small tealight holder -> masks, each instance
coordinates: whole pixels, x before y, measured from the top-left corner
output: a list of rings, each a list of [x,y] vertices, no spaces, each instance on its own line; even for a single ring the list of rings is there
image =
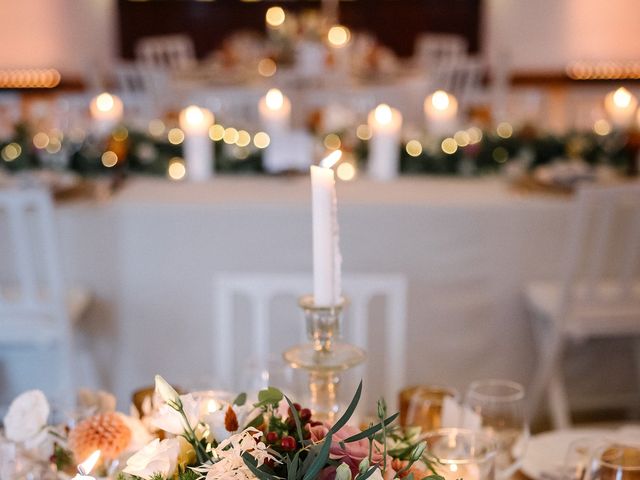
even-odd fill
[[[405,427],[410,426],[420,426],[423,431],[429,431],[436,430],[442,427],[443,413],[443,407],[446,398],[451,398],[454,402],[459,402],[460,398],[460,394],[454,389],[446,386],[428,385],[415,386],[408,387],[402,390],[399,395],[400,413],[399,424]]]
[[[454,428],[447,428],[428,433],[425,438],[428,454],[437,460],[432,463],[435,472],[448,480],[457,480],[461,478],[465,480],[495,480],[495,467],[496,447],[495,443],[490,437],[483,433],[470,430]]]
[[[303,311],[306,324],[307,336],[311,343],[294,346],[283,353],[284,359],[291,367],[306,370],[309,375],[309,403],[315,418],[331,422],[335,420],[340,408],[337,398],[341,373],[356,366],[364,361],[366,356],[363,350],[355,346],[340,341],[341,316],[347,301],[344,297],[340,298],[336,305],[328,306],[317,306],[312,295],[307,295],[300,298],[299,305]]]

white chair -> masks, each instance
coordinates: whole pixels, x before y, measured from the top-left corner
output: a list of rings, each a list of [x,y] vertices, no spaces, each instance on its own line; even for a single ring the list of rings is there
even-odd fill
[[[416,40],[414,51],[414,61],[419,65],[429,70],[436,68],[442,64],[450,64],[467,55],[468,45],[466,39],[460,35],[450,34],[444,34],[428,33],[419,35]]]
[[[136,59],[147,66],[152,67],[169,70],[184,70],[190,68],[196,64],[196,59],[194,46],[190,36],[179,34],[167,35],[148,37],[143,38],[138,41],[135,48]]]
[[[431,72],[430,79],[430,91],[441,89],[454,95],[457,99],[461,109],[464,110],[470,106],[485,100],[485,92],[482,84],[485,71],[485,65],[479,58],[473,57],[460,57],[454,61],[441,63]]]
[[[239,295],[249,301],[249,329],[241,336],[249,340],[251,350],[260,363],[265,366],[270,353],[274,353],[269,346],[272,332],[287,336],[288,346],[307,341],[301,310],[296,308],[292,310],[296,327],[288,331],[281,320],[270,317],[272,302],[279,296],[286,296],[292,307],[297,304],[297,298],[311,291],[311,274],[300,274],[230,273],[217,275],[214,284],[215,365],[216,375],[227,385],[233,384],[233,375],[239,370],[234,357],[234,329],[240,328],[234,308],[234,297]],[[394,405],[399,391],[405,386],[406,358],[406,319],[407,285],[405,277],[397,274],[363,274],[359,275],[346,275],[343,279],[344,291],[350,302],[343,323],[343,337],[349,342],[366,349],[369,345],[369,334],[370,306],[374,297],[383,297],[385,302],[383,331],[379,331],[383,341],[383,351],[368,351],[369,359],[375,357],[384,359],[384,377],[379,370],[366,369],[366,378],[383,378],[384,391],[375,393],[383,394],[390,405]],[[363,403],[370,405],[366,393]],[[279,322],[277,331],[273,322]]]
[[[546,392],[554,426],[562,429],[570,424],[570,407],[562,372],[562,360],[568,342],[607,337],[635,337],[638,365],[640,367],[640,184],[607,188],[585,188],[578,192],[570,228],[562,277],[556,282],[536,282],[526,286],[525,292],[527,304],[535,322],[539,352],[538,366],[531,385],[530,394],[532,414]],[[630,403],[636,406],[640,404],[640,392]],[[603,401],[612,402],[610,396]]]
[[[116,84],[116,93],[122,98],[125,108],[125,113],[129,121],[133,121],[134,125],[138,120],[144,127],[151,119],[160,117],[167,109],[170,101],[173,97],[169,92],[169,76],[166,70],[146,65],[139,62],[120,62],[116,63],[114,68]]]
[[[0,238],[2,243],[0,286],[0,346],[9,348],[24,347],[53,353],[46,366],[57,379],[54,397],[63,404],[75,398],[73,373],[79,368],[73,358],[72,339],[72,325],[85,313],[90,301],[90,296],[85,290],[77,289],[68,291],[64,289],[56,244],[52,202],[48,193],[37,190],[0,190]]]

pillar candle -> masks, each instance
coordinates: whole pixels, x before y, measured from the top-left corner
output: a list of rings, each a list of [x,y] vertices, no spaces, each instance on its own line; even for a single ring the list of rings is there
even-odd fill
[[[213,115],[209,110],[192,105],[183,110],[180,114],[180,126],[184,133],[183,154],[185,162],[187,178],[192,181],[205,181],[212,177],[214,168],[214,155],[213,144],[209,136],[209,130],[213,123],[214,119]]]
[[[313,241],[313,267],[314,303],[319,306],[332,306],[337,304],[341,295],[341,266],[342,260],[339,248],[339,236],[337,218],[337,204],[334,173],[331,167],[341,158],[341,152],[337,150],[324,159],[319,166],[310,166],[312,189]]]
[[[264,130],[271,136],[285,132],[290,129],[291,104],[288,98],[279,90],[274,88],[269,90],[265,96],[260,99],[259,106],[259,113]]]
[[[93,98],[90,104],[90,111],[93,123],[93,128],[95,133],[100,136],[106,136],[121,122],[123,114],[123,104],[120,98],[114,95],[104,92]]]
[[[368,171],[369,175],[375,180],[386,181],[393,179],[397,177],[399,168],[400,144],[399,146],[402,122],[402,116],[398,110],[392,108],[385,104],[381,104],[368,114],[368,123],[371,133],[371,138],[369,142]]]
[[[614,125],[619,128],[624,128],[629,127],[634,118],[635,113],[638,105],[638,101],[636,97],[624,87],[621,87],[605,96],[605,108],[608,115]]]
[[[458,124],[457,119],[458,103],[455,97],[442,90],[438,90],[426,97],[424,104],[424,109],[427,132],[431,135],[436,136],[445,136],[452,135],[457,128]]]

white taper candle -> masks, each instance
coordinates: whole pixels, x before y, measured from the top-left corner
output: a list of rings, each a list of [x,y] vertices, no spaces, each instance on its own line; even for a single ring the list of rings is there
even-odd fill
[[[341,266],[342,260],[339,247],[339,235],[337,217],[337,202],[334,171],[330,167],[341,158],[341,153],[338,149],[322,161],[321,166],[310,166],[312,189],[313,241],[313,260],[314,300],[316,305],[323,306],[331,306],[337,304],[341,295]]]

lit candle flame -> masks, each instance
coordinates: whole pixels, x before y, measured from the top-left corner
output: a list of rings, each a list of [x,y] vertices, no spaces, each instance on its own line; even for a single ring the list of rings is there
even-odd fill
[[[381,104],[376,107],[374,115],[376,120],[381,124],[385,125],[391,123],[392,119],[393,113],[389,105],[385,104]]]
[[[334,166],[340,159],[342,156],[342,151],[338,149],[333,152],[327,156],[320,162],[320,166],[324,168],[330,168]]]
[[[284,103],[284,96],[280,90],[273,88],[268,91],[266,95],[265,100],[267,107],[272,110],[278,110],[282,108]]]
[[[434,108],[438,110],[446,110],[449,106],[450,102],[449,95],[445,91],[441,90],[436,90],[432,95],[431,101]]]
[[[82,475],[88,475],[92,470],[95,466],[99,459],[101,455],[101,450],[96,450],[83,462],[78,465],[78,472]]]
[[[96,100],[96,106],[99,111],[106,112],[112,110],[114,107],[115,103],[114,99],[112,95],[106,92],[104,92],[97,96],[95,102]]]
[[[185,115],[184,115],[186,122],[193,125],[197,125],[203,122],[204,118],[204,115],[201,109],[194,105],[190,105],[192,106],[187,107],[185,111]]]
[[[209,399],[207,405],[207,409],[208,413],[212,413],[216,411],[220,408],[220,404],[214,399]]]
[[[632,97],[631,93],[624,87],[620,87],[614,92],[613,97],[613,101],[616,106],[623,109],[629,107],[630,103],[631,103]]]

